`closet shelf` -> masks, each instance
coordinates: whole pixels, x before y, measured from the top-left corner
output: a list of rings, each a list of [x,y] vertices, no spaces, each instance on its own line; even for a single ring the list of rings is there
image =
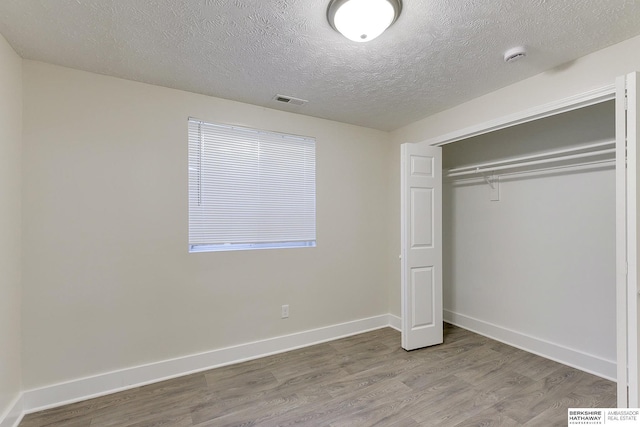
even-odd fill
[[[555,163],[578,159],[601,156],[615,155],[615,148],[603,148],[605,147],[615,147],[615,140],[611,140],[574,147],[550,151],[507,159],[498,161],[484,163],[449,169],[447,176],[452,177],[492,172],[550,163]],[[588,163],[593,164],[612,161],[613,157],[610,159]]]

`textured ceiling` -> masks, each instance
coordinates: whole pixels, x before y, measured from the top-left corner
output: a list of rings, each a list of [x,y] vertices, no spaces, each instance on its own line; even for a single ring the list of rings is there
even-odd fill
[[[331,29],[326,19],[327,0],[0,0],[0,32],[22,57],[78,69],[385,130],[391,130],[628,38],[640,34],[640,0],[404,0],[402,13],[397,22],[383,35],[368,43],[352,43]],[[506,65],[501,58],[505,49],[518,45],[527,46],[528,58]],[[295,107],[272,100],[277,93],[309,100],[305,106]]]

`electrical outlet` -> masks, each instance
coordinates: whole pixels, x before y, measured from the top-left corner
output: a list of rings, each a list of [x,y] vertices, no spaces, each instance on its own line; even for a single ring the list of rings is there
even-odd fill
[[[284,319],[289,317],[289,305],[282,305],[281,310],[281,318]]]

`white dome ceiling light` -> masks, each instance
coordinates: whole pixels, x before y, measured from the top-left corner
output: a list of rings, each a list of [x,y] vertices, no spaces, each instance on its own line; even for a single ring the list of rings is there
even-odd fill
[[[402,0],[331,0],[328,7],[327,14],[328,21],[334,29],[342,34],[347,38],[356,42],[365,42],[373,40],[381,34],[392,24],[396,21],[400,14],[402,7]]]

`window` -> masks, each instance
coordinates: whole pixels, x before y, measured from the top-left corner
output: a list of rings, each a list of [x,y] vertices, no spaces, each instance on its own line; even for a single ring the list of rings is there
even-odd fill
[[[189,252],[271,248],[314,247],[316,240],[315,207],[315,139],[235,126],[208,123],[189,118],[188,128],[189,154]]]

